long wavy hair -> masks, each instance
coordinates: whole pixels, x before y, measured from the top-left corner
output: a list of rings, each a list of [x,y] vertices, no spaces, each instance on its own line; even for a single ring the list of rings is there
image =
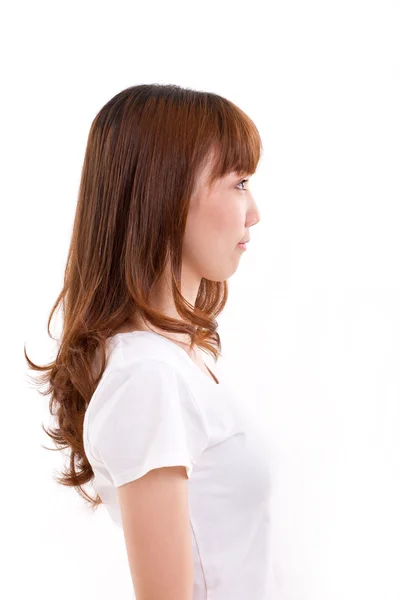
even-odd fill
[[[212,281],[202,278],[194,307],[180,293],[182,245],[190,199],[200,171],[212,156],[212,168],[207,185],[233,171],[251,174],[255,172],[262,153],[260,134],[252,120],[234,103],[214,93],[193,90],[175,85],[144,84],[130,87],[117,94],[101,108],[90,127],[82,170],[73,229],[65,269],[63,287],[49,315],[47,329],[49,337],[52,317],[60,305],[63,312],[63,325],[55,359],[42,367],[28,358],[24,344],[24,356],[31,370],[42,372],[31,379],[39,387],[46,385],[41,395],[50,395],[49,408],[56,427],[44,430],[57,447],[48,450],[69,450],[68,466],[56,480],[60,484],[74,487],[93,510],[102,503],[100,496],[90,497],[82,486],[93,479],[94,474],[83,447],[83,424],[85,412],[107,364],[106,343],[111,336],[131,323],[135,314],[163,331],[189,334],[192,348],[195,344],[217,359],[221,356],[221,343],[216,318],[224,308],[228,297],[227,281]],[[172,295],[181,321],[166,316],[148,305],[152,288],[164,271],[170,259]],[[96,354],[101,358],[98,373],[92,370]]]

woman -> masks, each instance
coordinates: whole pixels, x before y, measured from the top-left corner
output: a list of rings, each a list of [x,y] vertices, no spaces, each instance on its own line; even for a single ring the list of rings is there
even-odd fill
[[[259,212],[248,186],[249,177],[255,172],[263,149],[258,131],[249,117],[233,103],[216,94],[167,85],[133,85],[112,98],[97,114],[89,133],[63,289],[50,314],[48,326],[58,305],[63,302],[63,332],[56,361],[41,368],[26,357],[31,368],[45,372],[39,380],[49,382],[50,406],[58,427],[47,432],[58,447],[71,450],[70,466],[58,483],[75,487],[94,509],[103,502],[113,521],[123,529],[136,600],[152,598],[183,600],[265,600],[268,580],[270,477],[258,431],[245,418],[241,398],[205,364],[201,352],[208,352],[217,360],[222,354],[216,319],[227,303],[227,280],[236,270],[250,235],[250,228],[260,220]],[[80,486],[91,481],[97,494],[93,500]]]

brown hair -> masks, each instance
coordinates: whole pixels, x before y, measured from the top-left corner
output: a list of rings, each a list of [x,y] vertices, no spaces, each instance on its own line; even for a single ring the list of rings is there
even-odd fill
[[[218,359],[222,353],[216,318],[225,306],[228,295],[227,281],[217,282],[202,278],[194,308],[181,295],[179,286],[183,236],[190,199],[199,173],[212,154],[213,160],[208,185],[230,172],[255,173],[262,151],[260,135],[252,120],[232,102],[214,93],[193,90],[175,85],[144,84],[127,88],[108,101],[93,120],[89,133],[82,171],[73,230],[65,270],[63,287],[49,315],[47,330],[51,339],[50,324],[54,313],[62,302],[63,330],[55,360],[44,366],[37,365],[29,359],[24,345],[24,354],[30,368],[44,373],[33,378],[38,385],[49,384],[41,395],[50,395],[49,410],[56,418],[56,429],[44,430],[52,439],[57,450],[70,449],[69,466],[56,481],[62,485],[74,487],[93,509],[103,502],[97,494],[94,500],[80,486],[93,480],[94,474],[83,449],[83,424],[85,411],[106,367],[106,340],[130,322],[135,313],[161,330],[190,334],[191,347],[198,345]],[[164,271],[168,256],[171,260],[172,286],[176,307],[183,320],[171,319],[148,306],[151,288]],[[97,351],[101,358],[100,372],[96,375],[91,371]]]

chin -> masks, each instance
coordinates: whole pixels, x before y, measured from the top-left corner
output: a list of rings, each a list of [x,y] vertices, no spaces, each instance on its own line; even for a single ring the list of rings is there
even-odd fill
[[[199,261],[194,270],[199,274],[201,278],[216,282],[223,282],[229,279],[237,270],[239,266],[241,252],[235,252],[231,260],[219,261],[218,262],[214,261],[209,262],[205,260],[200,265]]]
[[[214,271],[208,270],[207,272],[203,272],[202,277],[208,280],[216,282],[223,282],[227,280],[236,272],[238,267],[238,263],[229,270],[222,271],[221,269],[217,269]]]

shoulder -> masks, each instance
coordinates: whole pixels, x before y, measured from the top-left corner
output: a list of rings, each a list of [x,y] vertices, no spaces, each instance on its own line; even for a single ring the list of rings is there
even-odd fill
[[[109,363],[91,399],[88,409],[91,413],[92,422],[96,414],[100,421],[115,415],[122,419],[126,414],[132,414],[133,409],[138,414],[146,412],[146,414],[160,417],[173,414],[183,409],[203,422],[204,418],[198,405],[190,379],[173,356],[152,356],[146,355],[132,357],[128,360],[117,353]]]
[[[190,394],[191,390],[190,382],[185,371],[180,366],[173,356],[151,356],[145,355],[141,356],[131,357],[127,361],[125,357],[114,355],[112,360],[110,360],[96,389],[94,396],[112,392],[124,386],[141,390],[152,388],[159,390],[165,386],[170,388],[172,384],[179,387],[183,390]]]
[[[148,370],[157,369],[161,361],[168,364],[172,370],[179,371],[182,364],[182,355],[183,349],[179,348],[171,342],[167,342],[158,336],[142,335],[144,336],[116,335],[108,340],[107,355],[107,367],[104,375],[112,371],[143,369]]]
[[[112,475],[114,482],[119,485],[131,478],[133,473],[137,476],[150,469],[149,465],[162,466],[168,463],[188,466],[190,476],[192,465],[209,443],[210,436],[205,419],[196,401],[189,384],[176,364],[167,358],[139,356],[127,361],[112,361],[105,377],[100,382],[89,404],[86,422],[88,445],[92,456],[104,463]]]

